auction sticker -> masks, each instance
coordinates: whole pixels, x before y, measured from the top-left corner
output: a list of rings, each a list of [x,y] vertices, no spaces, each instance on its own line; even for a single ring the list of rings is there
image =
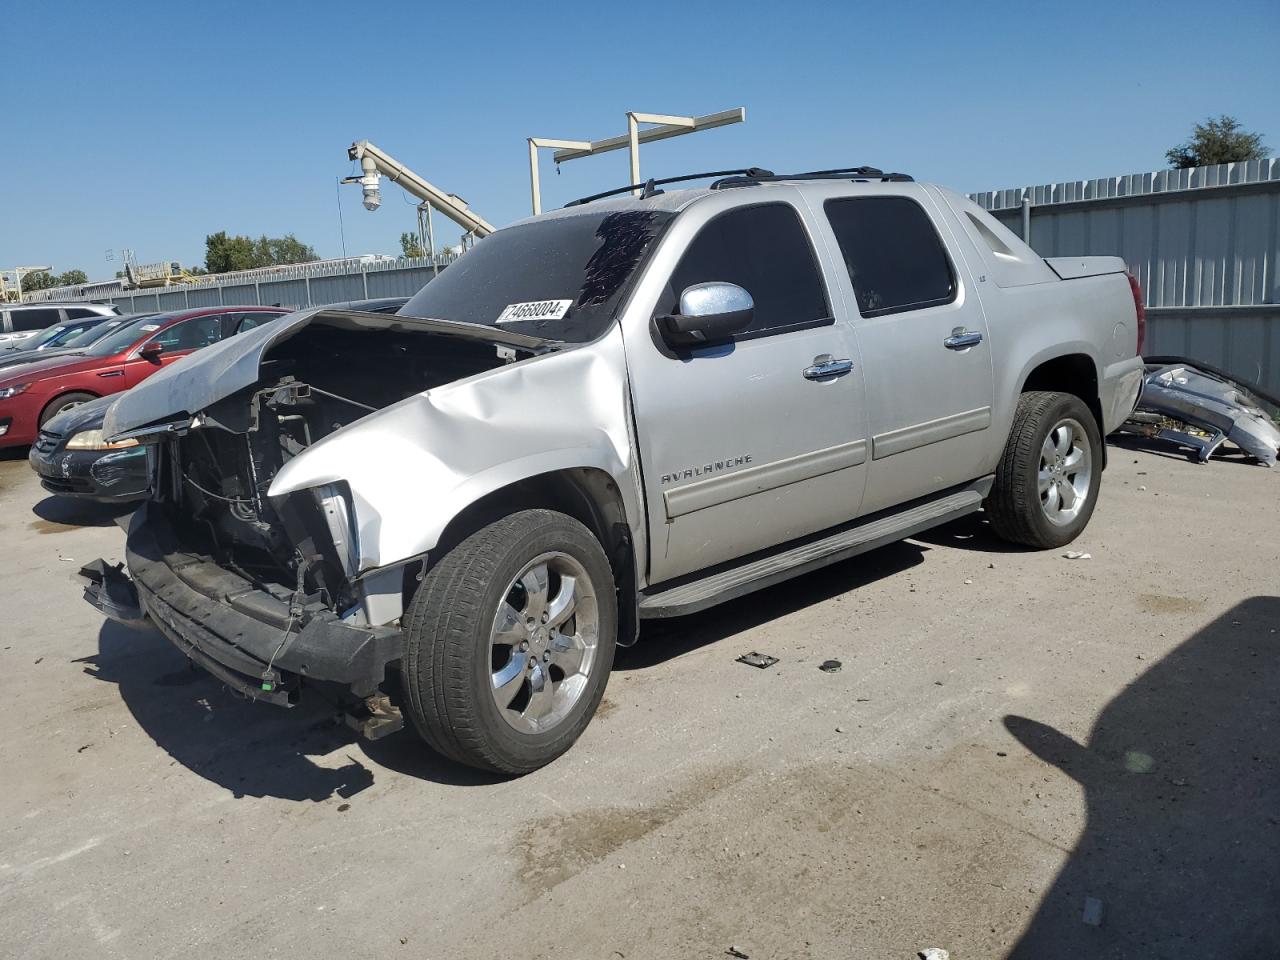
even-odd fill
[[[518,303],[507,305],[496,320],[497,324],[521,321],[558,320],[563,318],[572,304],[572,300],[545,300],[541,301]]]

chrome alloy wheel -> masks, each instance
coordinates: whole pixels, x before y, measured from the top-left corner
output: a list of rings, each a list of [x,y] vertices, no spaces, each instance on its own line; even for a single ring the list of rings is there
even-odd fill
[[[527,735],[545,732],[564,720],[582,696],[595,663],[599,637],[598,605],[593,585],[582,564],[564,552],[550,552],[534,558],[510,584],[495,616],[490,641],[492,695],[502,717],[514,729]]]
[[[1038,488],[1042,509],[1050,522],[1060,526],[1069,524],[1077,517],[1087,501],[1092,482],[1092,460],[1088,436],[1080,423],[1071,417],[1058,422],[1048,434],[1041,448],[1038,478]]]

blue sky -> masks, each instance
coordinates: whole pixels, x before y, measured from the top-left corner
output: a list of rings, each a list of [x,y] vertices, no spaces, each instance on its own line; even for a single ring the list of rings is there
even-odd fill
[[[1246,0],[1215,8],[1201,2],[947,3],[467,3],[57,3],[10,4],[2,17],[6,40],[0,83],[0,266],[48,262],[60,271],[78,266],[94,278],[112,276],[125,246],[143,262],[168,259],[201,264],[207,232],[295,234],[327,257],[342,253],[335,179],[350,172],[345,149],[355,139],[370,139],[500,226],[529,213],[526,136],[599,139],[625,131],[625,110],[695,115],[745,105],[747,123],[642,147],[642,171],[647,177],[754,164],[785,172],[869,162],[968,191],[1160,169],[1164,152],[1207,114],[1232,113],[1280,152],[1280,3]],[[414,207],[398,189],[384,185],[384,206],[373,214],[363,211],[356,186],[341,190],[347,252],[398,252],[399,232],[415,228]],[[548,155],[541,166],[545,207],[627,182],[627,155],[619,152],[565,164],[558,177]],[[438,217],[438,238],[454,241],[458,230]]]

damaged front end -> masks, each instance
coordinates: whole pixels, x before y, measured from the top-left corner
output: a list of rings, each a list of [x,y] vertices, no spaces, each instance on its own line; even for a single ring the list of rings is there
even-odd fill
[[[85,568],[86,599],[115,620],[135,624],[145,617],[192,660],[246,698],[291,706],[304,682],[325,681],[347,688],[348,720],[368,736],[382,736],[403,724],[387,696],[387,678],[402,656],[398,617],[422,567],[423,556],[400,555],[388,564],[360,546],[383,524],[379,512],[355,495],[346,479],[336,476],[273,495],[272,487],[282,470],[345,427],[432,390],[546,351],[545,342],[516,335],[501,343],[495,331],[477,336],[440,322],[332,311],[307,311],[210,349],[209,359],[160,381],[147,395],[127,395],[105,427],[113,436],[136,436],[148,447],[150,498],[131,520],[126,547],[127,571],[98,562]],[[400,468],[395,445],[406,442],[404,431],[382,431],[375,429],[344,456],[365,459],[386,453],[383,472]]]
[[[1143,391],[1135,410],[1118,431],[1167,441],[1193,450],[1201,463],[1205,462],[1226,442],[1230,442],[1249,456],[1268,467],[1274,466],[1280,453],[1280,428],[1277,423],[1280,401],[1255,384],[1247,383],[1209,365],[1177,357],[1149,357],[1146,362]]]

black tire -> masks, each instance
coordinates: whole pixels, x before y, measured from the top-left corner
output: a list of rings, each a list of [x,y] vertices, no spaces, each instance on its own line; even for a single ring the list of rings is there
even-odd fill
[[[1094,416],[1082,399],[1071,394],[1033,390],[1020,395],[1007,444],[996,472],[994,484],[985,504],[986,513],[994,530],[1003,540],[1040,549],[1060,547],[1074,540],[1086,527],[1096,504],[1100,485],[1103,450],[1101,435]],[[1082,427],[1088,445],[1090,480],[1083,504],[1073,519],[1062,523],[1053,523],[1043,502],[1039,484],[1042,447],[1053,430],[1065,421],[1073,421]]]
[[[39,418],[39,427],[43,428],[49,420],[66,410],[79,405],[96,399],[95,395],[85,392],[74,392],[64,394],[50,401],[42,411]]]
[[[569,749],[587,726],[603,695],[614,658],[618,620],[616,591],[610,564],[598,540],[580,522],[557,512],[540,509],[521,511],[489,524],[457,544],[428,571],[410,604],[404,630],[405,646],[402,675],[407,708],[418,734],[437,752],[472,767],[512,774],[524,774],[546,765]],[[511,585],[528,565],[551,553],[571,557],[588,576],[587,589],[594,592],[597,638],[594,660],[576,699],[552,728],[528,733],[513,727],[494,698],[492,633],[500,605],[509,601]],[[529,670],[539,667],[536,657]]]

